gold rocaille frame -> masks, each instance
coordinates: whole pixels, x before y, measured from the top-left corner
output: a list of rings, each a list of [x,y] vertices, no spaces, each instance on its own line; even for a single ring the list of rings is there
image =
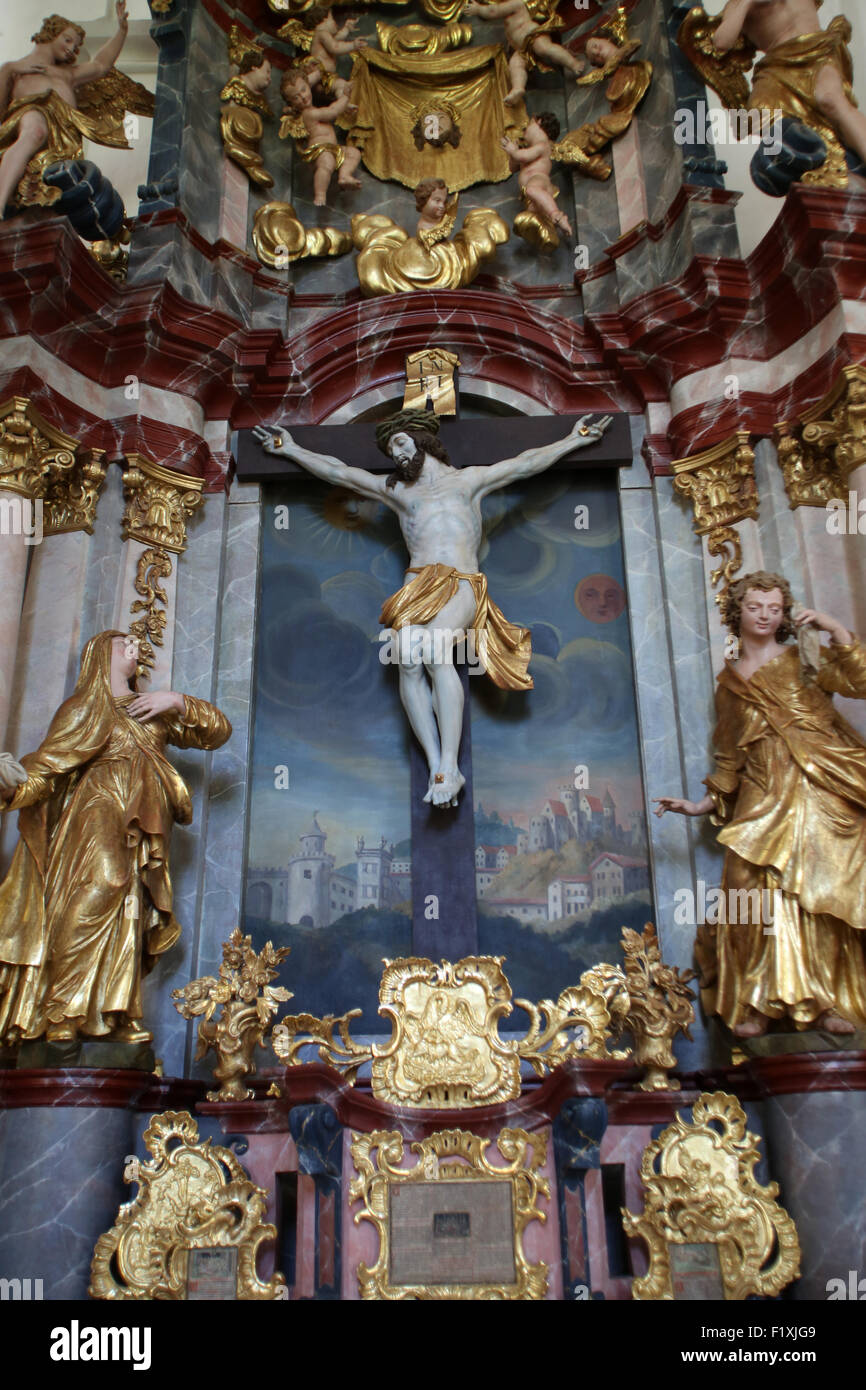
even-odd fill
[[[360,1262],[357,1272],[362,1300],[543,1300],[548,1288],[548,1267],[544,1262],[528,1263],[523,1248],[523,1233],[530,1220],[546,1221],[546,1213],[537,1207],[538,1196],[550,1197],[550,1182],[538,1172],[547,1159],[546,1137],[504,1127],[495,1141],[505,1165],[492,1164],[486,1153],[492,1141],[458,1129],[441,1130],[410,1146],[418,1158],[413,1168],[401,1168],[405,1143],[397,1131],[378,1131],[368,1134],[353,1134],[351,1151],[358,1176],[350,1183],[350,1203],[362,1202],[362,1209],[354,1215],[355,1224],[370,1220],[379,1235],[379,1256],[373,1267]],[[390,1184],[438,1181],[471,1181],[479,1179],[504,1181],[511,1185],[515,1271],[515,1283],[505,1284],[392,1285],[389,1281],[390,1251]]]

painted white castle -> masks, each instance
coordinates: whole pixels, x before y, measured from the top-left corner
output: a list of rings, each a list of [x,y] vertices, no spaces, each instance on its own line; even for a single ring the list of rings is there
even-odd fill
[[[336,858],[325,850],[327,834],[319,825],[315,811],[309,828],[299,836],[300,850],[282,867],[251,867],[248,874],[246,909],[249,915],[277,923],[319,927],[327,926],[345,914],[364,907],[387,908],[411,896],[411,865],[408,840],[396,847],[383,837],[368,846],[364,836],[357,838],[354,863],[335,868]]]

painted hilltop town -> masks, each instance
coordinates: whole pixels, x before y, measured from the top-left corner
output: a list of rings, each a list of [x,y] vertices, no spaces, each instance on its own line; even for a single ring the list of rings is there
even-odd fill
[[[556,798],[549,798],[524,827],[476,805],[475,875],[480,915],[508,916],[527,926],[570,922],[636,893],[649,892],[645,818],[641,809],[629,812],[623,825],[609,786],[601,797],[560,785]],[[358,909],[408,910],[411,893],[411,845],[408,839],[395,844],[382,837],[358,836],[354,862],[337,867],[335,857],[327,851],[327,830],[320,824],[317,811],[299,838],[299,848],[282,867],[250,867],[247,884],[247,913],[260,921],[314,928],[326,927]]]

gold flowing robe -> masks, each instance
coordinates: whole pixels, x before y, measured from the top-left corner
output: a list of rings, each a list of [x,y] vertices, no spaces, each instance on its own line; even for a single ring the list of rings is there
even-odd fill
[[[461,580],[469,581],[476,599],[476,611],[473,622],[473,630],[484,633],[484,639],[476,643],[477,654],[490,678],[500,688],[526,690],[533,688],[533,679],[526,674],[531,652],[530,631],[510,623],[488,596],[486,578],[482,573],[465,574],[441,563],[408,570],[416,577],[385,601],[379,620],[384,626],[397,630],[403,625],[428,624],[457,592]]]
[[[847,98],[856,106],[852,85],[853,67],[848,44],[852,33],[849,21],[842,16],[836,16],[826,29],[792,39],[773,48],[755,66],[749,104],[751,109],[761,112],[780,110],[787,116],[795,118],[820,134],[828,147],[828,158],[820,169],[808,172],[803,177],[803,182],[843,187],[847,186],[848,176],[844,145],[841,134],[821,111],[815,99],[815,86],[820,69],[829,64],[839,71]]]
[[[744,681],[729,662],[719,675],[716,694],[715,771],[705,782],[715,804],[714,823],[724,825],[718,839],[727,849],[723,881],[725,902],[733,889],[777,891],[770,933],[762,923],[719,924],[699,928],[696,946],[705,1006],[732,1027],[744,1021],[750,1006],[769,1019],[792,1018],[798,1027],[808,1027],[829,1009],[864,1027],[866,1020],[866,745],[832,704],[831,693],[866,699],[866,646],[857,643],[824,649],[815,685],[804,685],[796,648],[790,648]]]
[[[206,702],[186,696],[184,712],[172,712],[141,723],[125,713],[134,696],[113,698],[104,672],[95,678],[96,690],[77,692],[57,710],[40,750],[21,759],[29,775],[5,807],[19,812],[20,837],[8,875],[0,887],[0,1037],[9,1042],[42,1036],[49,1025],[71,1019],[82,1034],[101,1037],[111,1032],[111,1013],[141,1018],[141,977],[178,938],[181,929],[173,915],[167,847],[173,823],[189,824],[193,814],[187,786],[163,754],[167,742],[182,748],[216,749],[228,739],[232,728],[220,711]]]

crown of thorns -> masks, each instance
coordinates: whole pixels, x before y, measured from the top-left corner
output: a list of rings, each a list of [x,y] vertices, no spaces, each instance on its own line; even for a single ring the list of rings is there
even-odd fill
[[[438,417],[430,411],[415,409],[405,409],[382,421],[376,426],[376,442],[381,451],[387,454],[389,441],[398,433],[421,430],[433,435],[438,435],[440,422]]]

